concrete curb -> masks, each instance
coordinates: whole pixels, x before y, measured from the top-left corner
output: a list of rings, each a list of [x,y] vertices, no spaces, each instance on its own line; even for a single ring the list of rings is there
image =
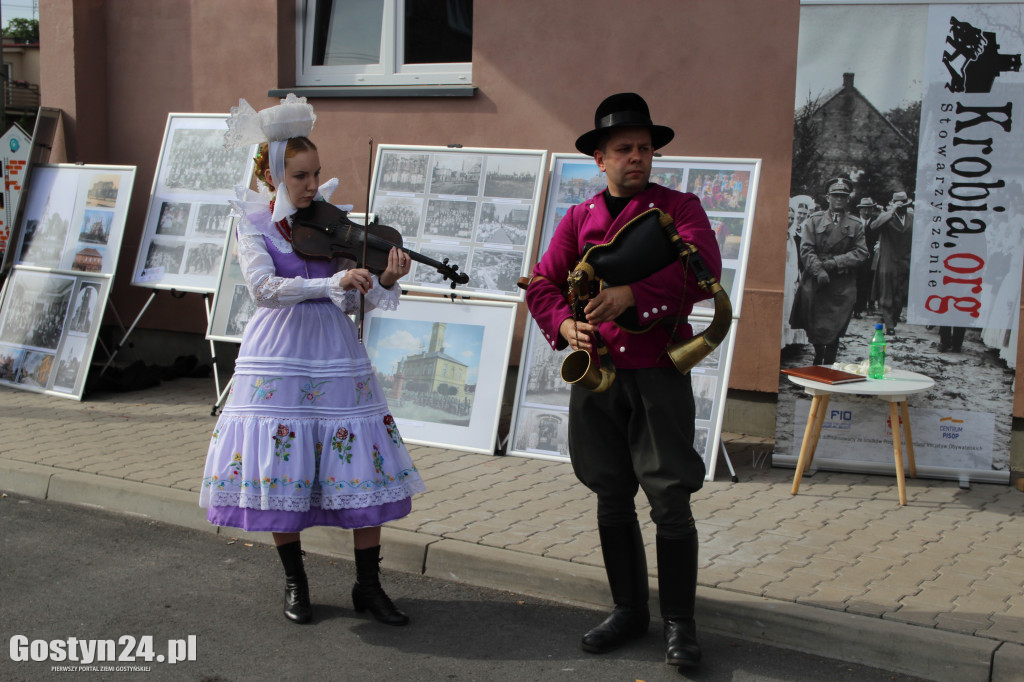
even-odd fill
[[[706,587],[698,587],[697,617],[700,628],[731,636],[899,672],[941,682],[998,682],[1023,679],[1024,645],[939,630]],[[603,568],[385,527],[384,532],[384,568],[599,608],[611,606]],[[25,496],[137,515],[172,524],[267,543],[267,534],[217,528],[208,524],[193,492],[0,458],[0,490]],[[352,558],[351,534],[332,533],[327,529],[316,528],[303,532],[303,547],[310,552],[344,558]],[[652,580],[652,606],[657,606],[656,590]]]

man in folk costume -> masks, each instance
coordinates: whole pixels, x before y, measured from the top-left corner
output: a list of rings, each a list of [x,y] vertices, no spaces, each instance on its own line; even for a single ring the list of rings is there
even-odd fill
[[[830,365],[836,361],[840,337],[844,335],[851,318],[857,295],[857,275],[859,267],[868,257],[863,223],[848,213],[847,208],[853,184],[847,179],[840,177],[829,181],[827,188],[829,209],[812,213],[801,227],[800,260],[804,267],[790,326],[805,329],[809,340],[815,349],[814,365]]]
[[[587,244],[607,244],[637,216],[656,208],[669,215],[681,240],[696,247],[714,278],[720,277],[721,261],[715,235],[697,196],[650,183],[654,151],[670,142],[675,133],[668,127],[653,124],[645,101],[635,93],[620,93],[606,98],[596,110],[594,129],[577,138],[576,149],[593,157],[608,182],[604,191],[569,209],[557,227],[548,250],[536,266],[525,296],[531,313],[553,349],[586,350],[595,358],[600,336],[616,369],[616,378],[606,390],[592,391],[577,383],[572,386],[569,411],[569,449],[575,475],[597,495],[597,518],[603,558],[615,606],[610,616],[583,636],[580,646],[590,653],[604,653],[646,633],[649,625],[647,564],[634,499],[640,486],[648,497],[656,530],[659,593],[668,665],[695,665],[701,658],[694,620],[698,551],[697,533],[690,507],[690,495],[702,487],[706,471],[701,457],[694,449],[694,401],[689,374],[676,371],[666,349],[673,341],[694,336],[686,318],[695,302],[709,297],[679,260],[633,282],[604,288],[585,305],[585,319],[575,319],[566,295],[567,276],[579,261]],[[626,314],[644,325],[645,333],[628,333],[612,321]]]
[[[889,335],[894,334],[904,308],[907,305],[914,216],[908,209],[912,202],[904,191],[894,193],[888,209],[871,222],[868,228],[869,232],[877,235],[879,255],[875,278],[875,288],[883,322]]]

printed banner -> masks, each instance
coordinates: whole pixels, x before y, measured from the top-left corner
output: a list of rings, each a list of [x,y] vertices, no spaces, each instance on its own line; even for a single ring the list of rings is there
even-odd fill
[[[1021,4],[848,3],[801,6],[781,355],[782,368],[821,364],[856,370],[867,358],[869,341],[880,322],[887,342],[886,366],[926,375],[935,381],[931,390],[909,396],[919,476],[995,481],[1008,481],[1022,265],[1024,261],[1024,146],[1013,116],[1024,117],[1024,75],[1020,71],[1020,53],[1024,52]],[[851,471],[892,472],[892,440],[881,425],[889,417],[884,401],[870,401],[855,408],[851,419],[834,418],[821,437],[822,466]],[[808,408],[804,391],[784,377],[780,378],[774,464],[795,465]]]
[[[3,255],[9,246],[12,229],[14,224],[25,178],[25,172],[31,147],[31,138],[15,123],[0,139],[0,162],[3,174],[3,190],[0,196],[1,203],[0,208],[0,263],[3,263]]]
[[[1002,4],[994,5],[933,5],[929,7],[916,192],[916,224],[921,227],[914,232],[907,321],[915,324],[994,329],[1015,329],[1017,325],[1024,245],[1024,137],[1021,133],[1024,98],[1024,74],[1019,72],[1024,44],[1020,23],[1021,5]]]
[[[993,414],[929,407],[909,409],[916,466],[920,474],[957,479],[961,471],[983,472],[992,470]],[[825,468],[841,469],[843,464],[857,462],[862,470],[879,473],[894,473],[893,429],[888,403],[874,398],[860,399],[837,395],[830,399],[814,459],[815,464]],[[810,406],[810,400],[800,399],[796,401],[796,417],[793,423],[794,440],[799,442],[803,435]],[[992,480],[1001,481],[1005,478],[995,474]],[[985,480],[985,476],[974,475],[975,480]]]

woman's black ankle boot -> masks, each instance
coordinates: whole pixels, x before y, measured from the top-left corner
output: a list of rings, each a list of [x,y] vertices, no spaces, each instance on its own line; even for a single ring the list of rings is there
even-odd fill
[[[301,624],[309,622],[312,616],[312,610],[310,602],[307,577],[304,570],[301,546],[300,540],[276,547],[284,567],[286,578],[284,616],[294,622]]]
[[[353,587],[352,594],[353,604],[356,612],[360,613],[367,610],[379,621],[388,625],[403,626],[409,624],[409,618],[405,613],[397,609],[380,585],[379,578],[380,546],[355,550],[355,556],[357,580]]]

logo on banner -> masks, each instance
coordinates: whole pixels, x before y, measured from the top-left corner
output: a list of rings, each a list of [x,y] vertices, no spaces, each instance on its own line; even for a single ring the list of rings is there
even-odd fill
[[[943,440],[958,440],[964,432],[964,420],[946,416],[939,419],[939,430]]]
[[[1003,73],[1009,71],[1019,72],[1021,64],[1021,54],[998,54],[999,46],[994,32],[983,31],[966,22],[959,21],[954,17],[950,17],[950,31],[945,40],[953,51],[944,51],[942,61],[949,73],[950,79],[946,86],[951,92],[989,93],[996,78]]]
[[[1002,52],[998,36],[975,14],[954,16],[937,4],[929,10],[929,32],[921,126],[915,223],[925,228],[914,232],[911,271],[919,274],[910,281],[908,321],[915,324],[1006,329],[1015,328],[1015,320],[1008,319],[995,304],[1003,286],[1015,291],[1013,283],[1003,281],[1012,271],[1008,264],[1022,255],[1012,222],[1021,209],[1020,193],[1013,191],[1023,166],[1018,151],[1021,131],[1013,126],[1014,101],[1019,99],[1022,86],[1018,75],[1021,64],[1020,44],[1014,34],[1001,37],[1019,53]],[[999,18],[985,16],[984,22],[994,23]]]
[[[853,422],[853,411],[849,409],[830,409],[823,424],[823,428],[845,430],[850,430]]]

